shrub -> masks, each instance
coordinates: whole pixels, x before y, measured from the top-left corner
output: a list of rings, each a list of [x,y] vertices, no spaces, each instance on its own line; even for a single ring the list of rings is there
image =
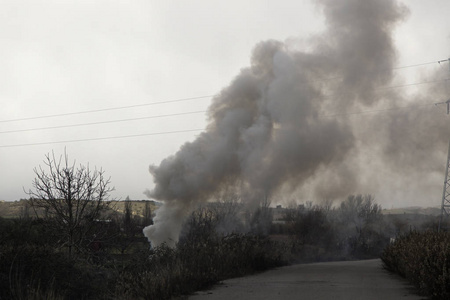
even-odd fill
[[[81,299],[85,298],[94,299],[103,297],[107,292],[105,279],[107,272],[98,266],[94,267],[82,259],[74,259],[69,257],[64,253],[55,249],[54,244],[47,228],[43,222],[34,220],[8,220],[0,219],[0,235],[0,299]]]
[[[214,234],[195,239],[185,240],[179,243],[175,249],[163,245],[153,250],[142,253],[144,257],[132,264],[122,272],[120,280],[117,281],[116,296],[121,299],[169,299],[175,295],[188,294],[211,285],[221,280],[228,278],[265,270],[273,267],[280,266],[286,263],[283,256],[284,249],[269,239],[256,236],[240,234],[232,234],[224,236]]]
[[[450,233],[444,232],[412,232],[404,236],[397,238],[395,242],[386,247],[382,255],[382,259],[384,264],[387,269],[400,275],[406,278],[418,289],[421,294],[432,296],[435,299],[450,299]]]

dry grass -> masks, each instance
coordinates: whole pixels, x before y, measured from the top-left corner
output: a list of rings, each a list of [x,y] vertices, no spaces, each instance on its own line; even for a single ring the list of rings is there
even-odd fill
[[[29,206],[29,201],[24,199],[17,201],[0,201],[0,217],[7,218],[18,218],[22,216],[25,209],[28,204]],[[137,200],[135,201],[131,201],[132,212],[134,216],[135,215],[142,217],[144,213],[146,200]],[[108,201],[109,205],[111,209],[120,213],[124,213],[125,201]],[[151,201],[150,204],[151,211],[154,213],[160,206],[157,202]],[[29,214],[35,214],[30,207]]]
[[[450,299],[450,233],[446,232],[412,232],[407,235],[397,238],[395,242],[386,247],[382,256],[382,259],[387,269],[404,277],[417,287],[422,294],[431,296],[434,299]]]

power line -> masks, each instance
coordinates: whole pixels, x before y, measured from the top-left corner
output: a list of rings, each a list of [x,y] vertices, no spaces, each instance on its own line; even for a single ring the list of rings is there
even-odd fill
[[[420,85],[434,83],[449,81],[450,79],[448,78],[444,79],[441,79],[425,81],[415,83],[405,84],[400,85],[383,87],[377,88],[377,90],[390,89],[406,87],[418,85]]]
[[[43,142],[23,144],[4,145],[0,145],[0,148],[9,148],[16,147],[33,146],[53,144],[69,143],[80,142],[93,141],[106,140],[117,139],[128,138],[159,135],[170,134],[182,133],[189,132],[202,131],[205,129],[189,129],[187,130],[183,130],[163,132],[148,133],[142,134],[127,135],[117,136],[104,137],[94,138],[79,139],[73,140],[55,141],[51,142]]]
[[[156,118],[161,118],[166,117],[186,115],[201,113],[205,113],[207,111],[196,111],[181,113],[177,113],[161,115],[148,116],[144,117],[138,117],[134,118],[122,119],[106,121],[102,121],[86,123],[82,123],[66,125],[55,126],[35,128],[31,128],[14,130],[4,131],[0,131],[0,134],[10,133],[25,132],[43,130],[56,129],[74,127],[88,126],[95,125],[113,123],[133,121],[140,120]]]
[[[374,89],[374,91],[383,90],[387,90],[391,89],[409,87],[418,85],[422,85],[426,84],[443,82],[450,81],[450,78],[445,78],[447,79],[441,79],[425,81],[413,83],[396,85],[390,86],[379,87]],[[345,95],[345,92],[338,92],[327,95],[322,96],[325,98],[332,98],[337,97],[340,95]]]
[[[138,137],[159,135],[181,133],[188,132],[203,131],[206,129],[188,129],[184,130],[173,131],[163,132],[159,132],[142,134],[126,135],[105,137],[93,138],[80,139],[59,141],[47,142],[30,143],[24,144],[0,145],[0,148],[8,148],[30,146],[67,143],[81,142],[94,141],[106,140],[128,138]],[[421,108],[434,105],[438,103],[427,103],[429,104],[418,105],[414,105],[398,107],[392,107],[384,109],[378,109],[368,110],[356,112],[348,112],[332,114],[320,114],[317,116],[324,117],[333,117],[349,115],[355,115],[373,113],[377,113],[391,111],[406,109],[414,109]]]
[[[208,95],[206,96],[202,96],[186,98],[171,100],[155,102],[139,104],[124,106],[107,108],[90,110],[74,112],[56,114],[39,116],[23,118],[4,120],[0,120],[0,123],[13,122],[38,119],[57,117],[64,116],[84,114],[116,110],[126,109],[140,107],[155,105],[170,103],[180,102],[212,97],[215,95]]]
[[[75,127],[88,126],[112,123],[124,122],[140,120],[165,117],[178,116],[201,113],[205,113],[207,111],[203,110],[201,111],[196,111],[190,112],[169,114],[149,116],[114,120],[93,122],[87,123],[81,123],[75,124],[54,126],[34,128],[21,129],[13,130],[1,131],[0,134],[13,133],[34,131],[66,128]],[[424,105],[416,105],[404,107],[391,108],[385,109],[351,113],[334,114],[326,115],[321,116],[336,116],[354,114],[360,114],[371,113],[381,111],[398,110],[396,109],[421,107],[430,105],[429,103]],[[433,80],[400,85],[390,86],[378,88],[376,90],[392,89],[432,83],[443,82],[450,80],[450,79],[444,79],[442,80]],[[327,95],[326,98],[334,97],[337,95]],[[184,98],[187,99],[195,99],[193,98]],[[118,107],[113,109],[119,109]]]
[[[429,104],[416,105],[393,107],[382,109],[376,109],[363,111],[349,112],[330,114],[319,114],[319,116],[324,117],[332,117],[350,115],[355,115],[364,114],[375,113],[392,111],[406,109],[411,109],[422,108],[432,106],[437,106],[435,105],[439,103],[427,103]]]
[[[403,69],[416,67],[433,64],[437,64],[441,65],[441,63],[446,62],[448,61],[450,64],[450,59],[444,59],[446,60],[441,60],[423,63],[408,65],[396,67],[389,69],[388,68],[385,70],[399,70]],[[344,77],[342,76],[334,76],[336,77],[321,78],[321,81],[329,81],[334,80],[341,79]]]
[[[123,119],[106,121],[102,121],[86,123],[45,127],[13,130],[4,131],[0,132],[0,134],[32,131],[64,128],[84,126],[97,125],[102,124],[122,122],[139,120],[155,118],[175,116],[186,115],[207,112],[204,110],[202,111],[198,111],[182,113],[178,113],[161,115],[156,115],[152,116]],[[79,112],[52,115],[27,118],[11,120],[5,120],[0,122],[9,122],[43,118],[60,116],[94,112],[127,108],[143,106],[165,103],[183,101],[204,98],[212,96],[202,96],[198,97],[192,98],[187,98],[175,100],[156,102],[152,103],[112,108]],[[449,81],[450,79],[441,79],[439,80],[433,80],[399,85],[389,86],[377,88],[376,90],[392,89],[397,88],[407,87],[426,84],[442,82]],[[324,97],[329,98],[337,95],[327,95]]]
[[[441,60],[429,62],[416,64],[403,66],[391,68],[394,70],[409,68],[421,66],[433,64],[439,63],[438,64],[442,63],[440,62],[445,62],[449,60],[448,59],[442,60]]]
[[[81,111],[48,115],[39,116],[4,120],[0,120],[0,123],[14,122],[47,118],[59,117],[64,116],[84,114],[100,112],[133,108],[140,107],[155,105],[170,103],[174,103],[179,102],[213,97],[216,95],[208,95],[204,96],[192,97],[172,100],[154,102],[124,106],[107,108],[98,109]],[[439,63],[449,61],[450,64],[450,59],[446,59],[444,60],[440,60],[410,65],[395,67],[391,69],[395,70],[409,68],[427,65]],[[430,83],[439,81],[431,81],[427,82],[417,83],[390,87],[381,88],[383,89],[412,86],[415,85]],[[341,77],[332,77],[334,78],[324,79],[325,80],[333,80]]]
[[[397,70],[409,68],[416,67],[433,64],[441,64],[441,63],[449,61],[450,63],[450,59],[444,59],[446,60],[441,60],[423,63],[408,65],[391,68],[390,69],[386,68],[386,70]],[[333,76],[335,77],[321,78],[320,77],[320,81],[329,81],[334,80],[341,79],[344,77],[342,76]],[[318,79],[317,81],[319,81]]]

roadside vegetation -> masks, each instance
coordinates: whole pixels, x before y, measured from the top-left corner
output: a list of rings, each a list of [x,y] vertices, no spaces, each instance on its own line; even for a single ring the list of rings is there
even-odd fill
[[[381,212],[381,207],[374,201],[374,197],[370,195],[350,195],[347,199],[341,202],[339,206],[333,207],[328,201],[322,205],[311,205],[301,206],[296,209],[286,210],[285,224],[278,229],[288,235],[294,256],[295,262],[308,262],[361,259],[378,257],[389,241],[391,233],[395,231],[391,224],[387,223]]]
[[[204,220],[200,220],[203,224],[191,229],[183,240],[179,242],[176,248],[170,248],[164,245],[155,249],[150,249],[148,242],[143,236],[141,219],[133,217],[135,233],[126,232],[123,218],[99,225],[104,233],[101,238],[74,251],[60,247],[58,237],[46,221],[34,219],[0,219],[0,299],[169,299],[173,296],[187,294],[211,285],[223,279],[261,271],[286,264],[287,260],[282,254],[286,252],[280,245],[266,237],[249,234],[231,234],[223,235],[203,229]]]
[[[450,232],[422,231],[413,231],[405,235],[399,237],[385,249],[382,255],[382,259],[386,268],[391,271],[400,275],[405,278],[415,286],[422,295],[432,297],[432,299],[450,299]]]
[[[0,218],[0,299],[168,299],[206,288],[224,279],[258,272],[292,263],[375,258],[381,255],[389,268],[407,277],[416,272],[412,267],[427,271],[423,277],[412,277],[422,290],[430,289],[439,294],[448,295],[448,269],[438,277],[438,283],[424,280],[425,275],[439,274],[441,263],[447,268],[449,239],[443,235],[429,236],[422,242],[419,234],[404,235],[413,228],[429,230],[436,227],[434,216],[415,224],[401,215],[382,215],[382,209],[375,201],[373,195],[351,195],[338,204],[326,200],[320,205],[306,204],[288,208],[272,208],[268,197],[264,196],[252,207],[233,189],[218,191],[212,202],[197,208],[185,222],[177,245],[173,248],[163,245],[152,249],[141,230],[152,223],[152,211],[155,207],[151,201],[139,201],[139,208],[128,198],[120,202],[107,200],[112,189],[102,170],[91,170],[87,167],[69,164],[67,154],[58,159],[53,155],[46,155],[45,168],[35,168],[36,177],[28,194],[31,199],[19,201],[20,207],[14,216],[8,211],[8,218]],[[423,253],[428,254],[425,266],[420,265]],[[394,236],[404,236],[395,242],[386,248]],[[397,249],[412,249],[413,253],[405,254]],[[426,252],[420,245],[429,245]],[[410,258],[414,265],[408,265]],[[432,261],[435,256],[440,261]]]
[[[128,199],[120,203],[120,213],[107,204],[101,213],[102,217],[89,226],[83,239],[75,248],[61,238],[59,225],[55,227],[53,217],[47,218],[43,215],[35,216],[25,209],[15,218],[0,218],[0,299],[169,299],[174,296],[190,294],[227,278],[245,275],[292,263],[359,259],[379,257],[392,236],[408,227],[398,220],[394,222],[381,214],[381,209],[370,195],[351,195],[336,208],[326,203],[322,205],[304,205],[279,211],[282,220],[274,221],[276,209],[269,208],[269,203],[265,201],[251,212],[244,209],[240,197],[229,195],[196,210],[184,224],[180,240],[174,249],[164,245],[152,250],[142,232],[143,227],[151,224],[150,211],[146,216],[133,212],[133,201]]]

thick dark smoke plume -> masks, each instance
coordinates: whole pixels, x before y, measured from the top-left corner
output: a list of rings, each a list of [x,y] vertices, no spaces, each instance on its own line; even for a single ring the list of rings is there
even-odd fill
[[[307,51],[298,50],[294,43],[287,43],[271,40],[259,43],[253,50],[250,67],[242,69],[238,76],[214,98],[208,112],[209,126],[194,142],[184,144],[176,154],[163,160],[159,166],[151,166],[150,171],[154,178],[155,188],[147,193],[149,197],[165,201],[158,211],[153,224],[143,230],[154,247],[166,241],[171,246],[177,242],[182,223],[198,204],[209,200],[214,192],[227,185],[240,185],[240,189],[248,195],[248,202],[264,196],[281,197],[306,190],[309,197],[334,199],[356,192],[375,192],[382,188],[387,177],[392,176],[390,190],[395,189],[405,182],[402,178],[417,180],[425,174],[441,174],[446,140],[445,118],[430,114],[430,109],[408,109],[387,111],[381,114],[350,114],[355,112],[389,107],[442,101],[446,97],[443,90],[434,89],[413,98],[402,96],[401,90],[380,88],[393,84],[397,56],[392,35],[394,27],[408,15],[408,8],[393,0],[317,0],[326,18],[327,31],[310,41]],[[446,114],[431,106],[440,115]]]

